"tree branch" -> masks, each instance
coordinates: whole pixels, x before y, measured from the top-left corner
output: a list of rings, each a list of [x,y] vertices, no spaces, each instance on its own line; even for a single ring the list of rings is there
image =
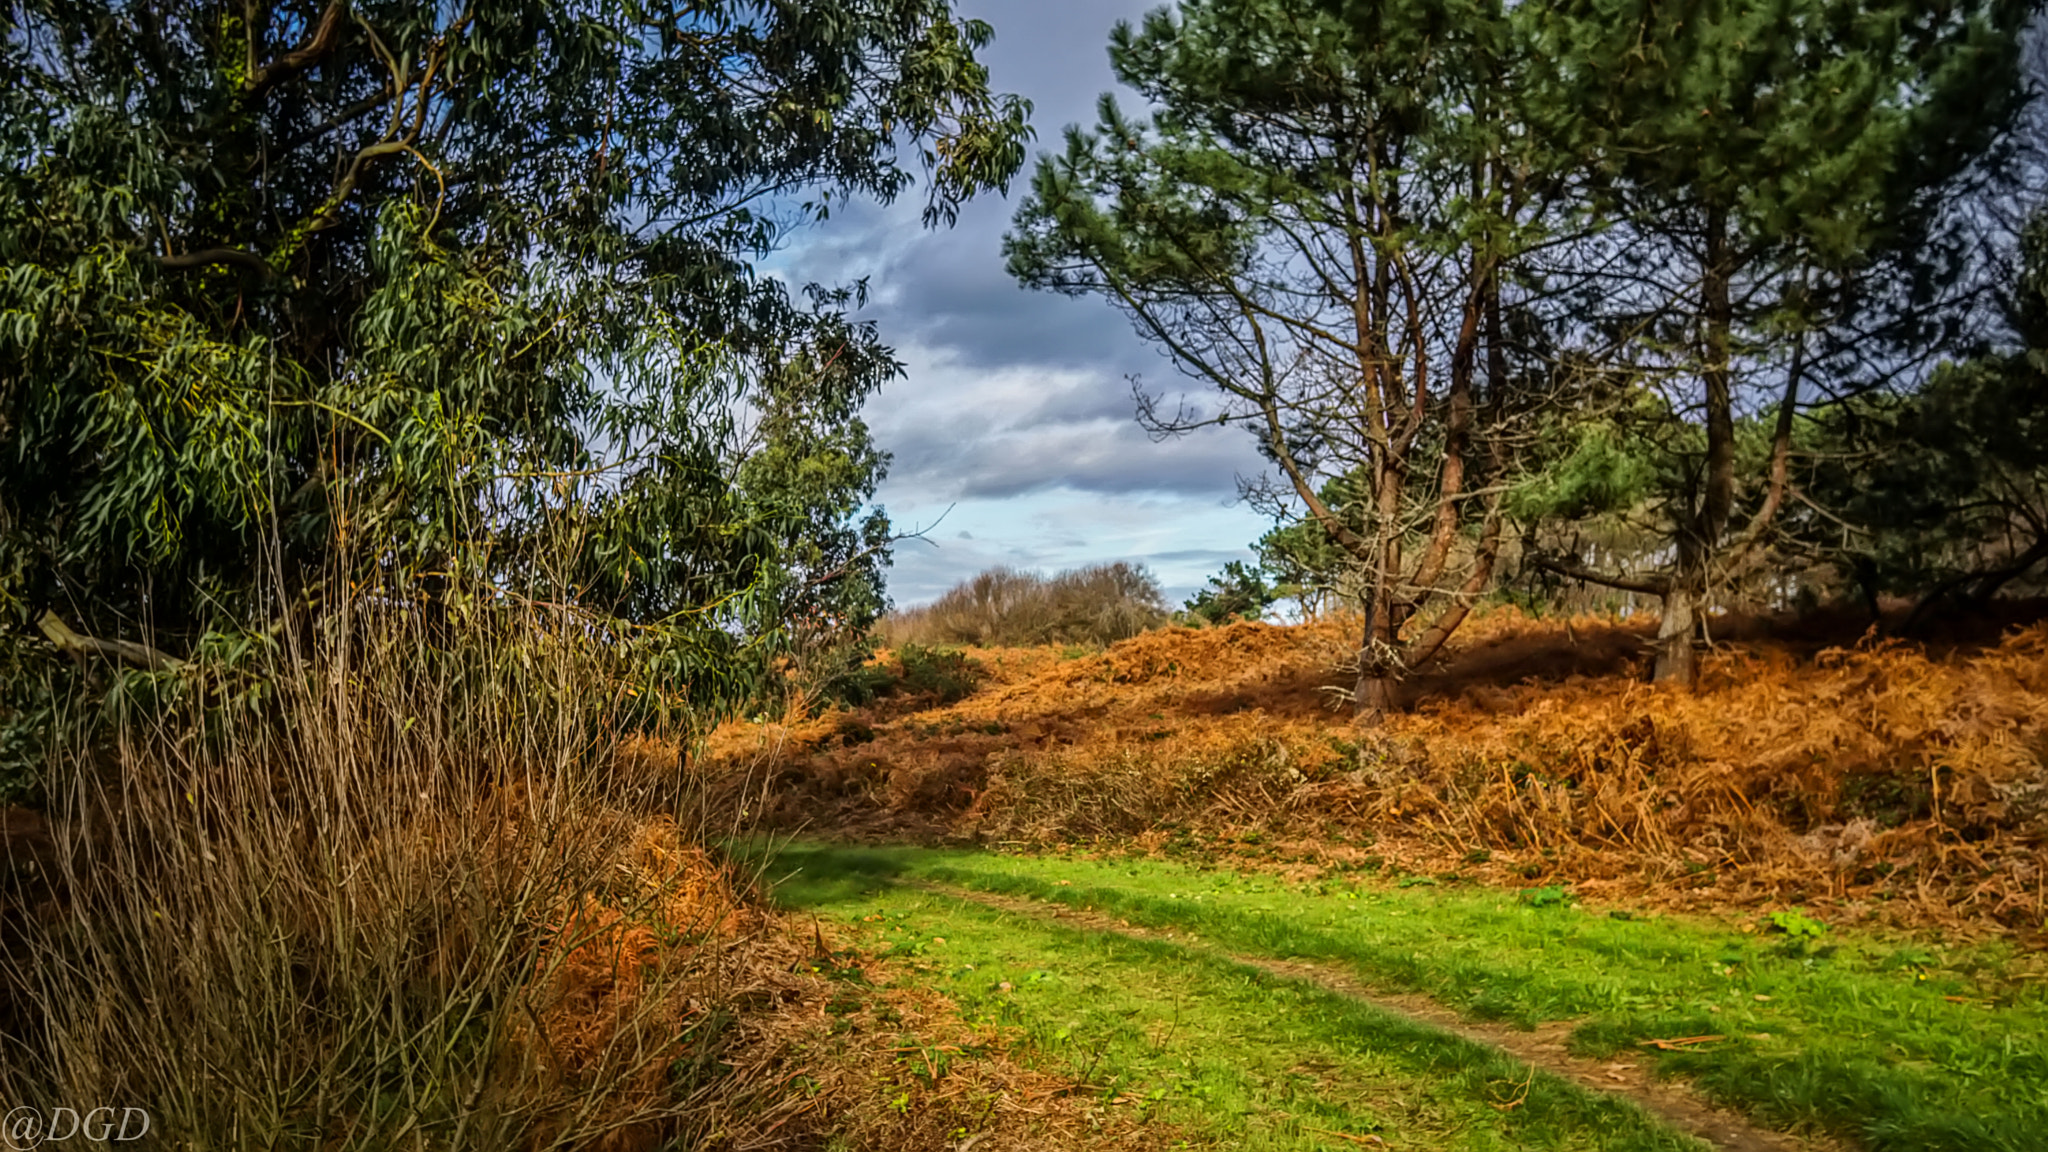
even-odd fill
[[[347,0],[334,0],[323,12],[310,37],[304,45],[267,64],[253,70],[243,83],[244,95],[257,97],[314,66],[330,55],[340,42],[343,17],[347,10]]]
[[[933,523],[915,531],[892,536],[879,543],[860,550],[835,567],[805,581],[804,587],[815,587],[835,581],[850,574],[855,565],[870,556],[889,548],[898,543],[913,539],[924,540],[929,544],[928,534],[939,526],[955,506],[951,505]]]
[[[1670,580],[1664,577],[1632,577],[1616,574],[1611,574],[1588,568],[1574,561],[1562,561],[1540,556],[1532,556],[1529,561],[1537,567],[1563,576],[1620,590],[1658,596],[1665,596],[1670,591]]]
[[[254,252],[239,248],[216,247],[180,254],[157,257],[159,265],[167,271],[188,271],[216,265],[233,265],[267,280],[273,275],[273,270],[261,256]]]

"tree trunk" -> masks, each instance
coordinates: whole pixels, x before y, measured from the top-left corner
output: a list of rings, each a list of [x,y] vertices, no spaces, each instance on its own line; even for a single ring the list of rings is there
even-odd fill
[[[1698,668],[1694,641],[1697,630],[1700,590],[1696,569],[1692,574],[1682,571],[1674,574],[1672,585],[1662,598],[1662,613],[1656,641],[1652,679],[1656,682],[1675,682],[1690,687],[1697,682]]]
[[[1395,679],[1384,666],[1362,665],[1354,689],[1354,723],[1360,728],[1377,728],[1395,708]]]
[[[1394,644],[1398,631],[1391,581],[1380,579],[1373,583],[1365,609],[1366,621],[1358,653],[1358,674],[1354,687],[1354,723],[1361,727],[1377,727],[1393,709],[1395,685],[1402,671]]]
[[[1725,531],[1733,504],[1734,436],[1730,363],[1733,321],[1731,260],[1726,210],[1716,207],[1707,210],[1704,261],[1701,283],[1700,315],[1704,326],[1701,371],[1707,451],[1697,500],[1688,499],[1678,524],[1676,566],[1664,595],[1652,680],[1693,686],[1699,671],[1693,642],[1706,597],[1709,567]]]

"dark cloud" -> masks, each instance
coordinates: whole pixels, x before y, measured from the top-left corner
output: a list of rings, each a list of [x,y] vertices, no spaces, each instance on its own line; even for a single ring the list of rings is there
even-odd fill
[[[946,363],[916,367],[908,378],[886,388],[869,413],[878,441],[893,454],[890,488],[916,490],[932,498],[1002,498],[1062,487],[1109,494],[1166,493],[1214,499],[1234,497],[1239,473],[1257,473],[1262,464],[1248,436],[1236,430],[1214,430],[1155,443],[1135,421],[1121,383],[1085,373],[1057,373],[1017,368],[991,373]]]
[[[1021,364],[1100,369],[1112,376],[1161,371],[1165,364],[1134,334],[1124,316],[1098,299],[1075,299],[1023,288],[1006,272],[1001,241],[1027,188],[1034,159],[1017,178],[1007,198],[990,194],[967,204],[954,228],[927,231],[920,225],[921,191],[913,188],[891,207],[857,203],[838,209],[828,226],[803,235],[790,268],[794,280],[841,283],[867,276],[876,295],[862,317],[876,321],[888,341],[949,350],[966,367],[997,367]],[[1109,32],[1119,19],[1136,19],[1156,4],[1140,0],[966,0],[961,14],[986,20],[995,28],[995,40],[984,54],[994,87],[1031,99],[1038,152],[1057,150],[1069,123],[1093,123],[1098,96],[1116,85],[1106,59]]]
[[[897,549],[889,587],[898,604],[924,603],[975,573],[997,565],[1051,571],[1120,558],[1150,565],[1177,603],[1228,560],[1249,558],[1245,544],[1263,530],[1259,516],[1232,503],[1238,475],[1263,468],[1247,434],[1232,428],[1155,444],[1135,422],[1130,375],[1154,391],[1177,392],[1189,383],[1106,302],[1022,289],[1006,271],[1000,245],[1030,179],[1027,168],[1006,198],[988,195],[966,206],[955,228],[932,231],[920,226],[921,189],[911,189],[897,205],[837,205],[829,222],[796,235],[770,267],[787,281],[843,284],[867,277],[872,296],[862,313],[906,362],[907,377],[887,384],[865,415],[894,463],[880,495],[902,529],[936,528],[943,512],[945,538],[905,541]],[[1068,123],[1093,123],[1098,95],[1114,86],[1105,51],[1111,26],[1157,6],[1154,0],[960,0],[960,12],[992,23],[996,38],[985,56],[994,86],[1032,99],[1039,151],[1058,149]]]

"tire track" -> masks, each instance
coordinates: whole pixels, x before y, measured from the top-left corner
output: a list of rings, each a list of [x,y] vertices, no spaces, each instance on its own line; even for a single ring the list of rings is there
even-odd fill
[[[1073,909],[1057,902],[1002,895],[926,881],[897,880],[911,887],[1009,914],[1137,940],[1163,942],[1283,978],[1306,983],[1404,1019],[1504,1053],[1523,1064],[1594,1092],[1624,1099],[1676,1129],[1725,1152],[1844,1152],[1846,1146],[1832,1140],[1798,1137],[1757,1126],[1741,1114],[1714,1105],[1687,1084],[1656,1078],[1646,1061],[1624,1057],[1606,1061],[1572,1055],[1566,1046],[1573,1027],[1569,1022],[1547,1022],[1531,1032],[1467,1019],[1423,995],[1379,990],[1332,964],[1249,955],[1203,945],[1194,934],[1145,928],[1096,912]]]

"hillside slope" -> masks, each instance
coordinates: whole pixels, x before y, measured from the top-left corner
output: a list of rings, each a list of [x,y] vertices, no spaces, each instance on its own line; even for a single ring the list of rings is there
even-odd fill
[[[1094,654],[1041,649],[969,650],[980,682],[957,702],[886,698],[872,707],[785,722],[730,724],[713,734],[696,770],[713,798],[770,826],[852,836],[1038,843],[1114,841],[1153,851],[1230,851],[1301,869],[1367,861],[1517,884],[1575,883],[1585,893],[1673,904],[1825,903],[1833,917],[2038,933],[2048,913],[2048,625],[2033,623],[1980,642],[1919,646],[1752,621],[1726,622],[1695,693],[1640,683],[1643,624],[1599,619],[1537,621],[1499,611],[1473,621],[1447,660],[1409,681],[1410,708],[1374,732],[1354,729],[1338,692],[1351,628],[1346,622],[1158,630]]]

